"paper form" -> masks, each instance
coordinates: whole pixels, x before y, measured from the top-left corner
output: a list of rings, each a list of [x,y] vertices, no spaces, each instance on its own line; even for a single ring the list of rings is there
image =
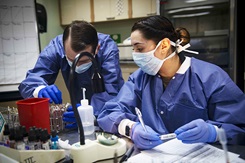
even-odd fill
[[[180,141],[177,139],[173,139],[160,145],[150,150],[145,150],[138,154],[129,158],[127,162],[130,163],[135,163],[142,162],[143,159],[145,163],[224,163],[226,162],[225,158],[224,151],[211,145],[207,144],[200,143],[190,144],[185,144]],[[230,160],[231,163],[245,163],[245,160],[241,159],[238,155],[234,153],[228,152]]]

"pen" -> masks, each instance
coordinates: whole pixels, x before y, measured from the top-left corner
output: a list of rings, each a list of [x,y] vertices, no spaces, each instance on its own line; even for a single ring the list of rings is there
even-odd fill
[[[171,133],[169,134],[165,134],[160,136],[161,141],[162,140],[166,140],[176,138],[176,134],[175,133]]]
[[[136,106],[135,109],[135,110],[141,124],[145,131],[146,132],[147,132],[144,122],[142,118],[142,115],[140,111]]]
[[[134,145],[132,145],[127,151],[123,157],[121,159],[119,163],[123,163],[121,162],[127,161],[127,160],[132,154],[134,150]]]

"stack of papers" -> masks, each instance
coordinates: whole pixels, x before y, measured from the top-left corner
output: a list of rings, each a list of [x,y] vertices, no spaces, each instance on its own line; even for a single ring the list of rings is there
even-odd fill
[[[190,144],[185,144],[175,138],[156,147],[150,150],[145,150],[140,153],[129,158],[127,162],[130,163],[139,163],[143,161],[145,163],[188,163],[205,163],[225,163],[226,161],[225,157],[225,153],[224,151],[209,144],[200,143]],[[245,163],[245,160],[241,159],[238,155],[234,153],[228,152],[229,162],[234,163]]]

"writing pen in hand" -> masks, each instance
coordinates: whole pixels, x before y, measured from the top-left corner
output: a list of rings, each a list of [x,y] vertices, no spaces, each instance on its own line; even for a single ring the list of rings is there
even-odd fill
[[[136,106],[135,109],[135,110],[141,124],[144,129],[145,132],[147,132],[147,130],[145,126],[144,122],[142,118],[142,115],[140,111]]]
[[[119,162],[119,163],[123,163],[124,161],[128,161],[127,160],[132,154],[134,150],[134,145],[132,145],[127,151],[124,156],[123,156]]]

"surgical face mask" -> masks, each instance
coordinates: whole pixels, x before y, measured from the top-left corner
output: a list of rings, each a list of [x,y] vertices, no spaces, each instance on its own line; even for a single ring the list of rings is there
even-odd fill
[[[86,71],[92,66],[92,62],[88,62],[88,63],[81,64],[80,66],[76,66],[75,71],[76,72],[79,74],[80,74]],[[71,68],[72,66],[72,62],[68,59],[66,58],[68,62],[68,63],[70,66]]]
[[[134,61],[144,72],[150,75],[156,75],[160,69],[163,63],[168,59],[174,56],[175,54],[175,52],[174,52],[166,58],[162,60],[154,56],[154,54],[157,48],[160,46],[161,42],[162,41],[160,41],[154,50],[147,52],[143,53],[135,52],[132,53]]]

